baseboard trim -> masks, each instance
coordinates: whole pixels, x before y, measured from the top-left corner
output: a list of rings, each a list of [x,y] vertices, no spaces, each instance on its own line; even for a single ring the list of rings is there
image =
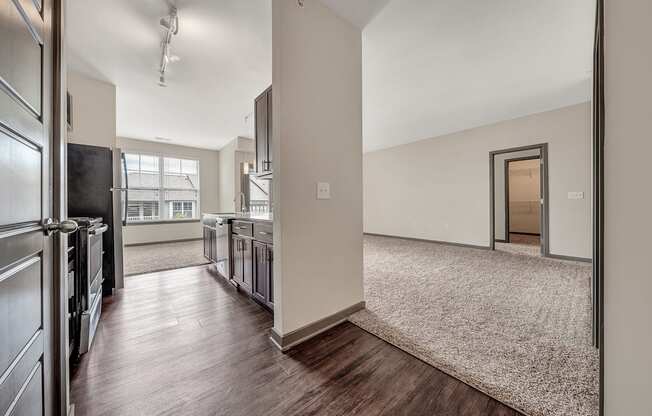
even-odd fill
[[[495,239],[494,241],[498,243],[507,243],[507,241],[503,239]]]
[[[488,250],[491,248],[488,246],[475,245],[462,243],[444,241],[427,239],[416,238],[410,237],[406,237],[391,235],[375,233],[362,233],[365,235],[383,237],[400,239],[414,241],[423,242],[434,243],[453,246],[460,247],[486,250]]]
[[[283,335],[279,334],[273,327],[270,332],[270,338],[277,348],[284,352],[334,327],[346,321],[350,315],[360,310],[365,308],[365,302],[362,301],[324,318]]]
[[[175,243],[188,242],[202,240],[202,238],[192,238],[188,239],[181,239],[173,240],[159,241],[153,242],[139,243],[125,244],[125,247],[146,246],[149,245],[153,245],[171,243]]]
[[[553,254],[549,254],[544,257],[546,257],[559,260],[574,261],[579,262],[592,263],[592,259],[590,258],[577,257],[561,255]]]

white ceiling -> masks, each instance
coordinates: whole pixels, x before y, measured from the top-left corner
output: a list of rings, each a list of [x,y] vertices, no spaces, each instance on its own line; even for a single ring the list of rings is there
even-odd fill
[[[251,123],[245,123],[245,117],[253,111],[253,99],[271,83],[271,0],[177,0],[181,32],[172,40],[172,54],[182,57],[180,62],[170,64],[167,76],[168,88],[162,88],[157,85],[161,43],[163,31],[159,26],[159,19],[169,13],[168,3],[164,0],[79,0],[68,2],[68,29],[69,62],[72,69],[117,85],[117,135],[147,140],[163,137],[177,144],[214,149],[218,149],[238,135],[252,136]]]
[[[585,101],[590,98],[594,0],[505,0],[490,2],[478,0],[321,0],[339,14],[363,29],[363,101],[364,149],[370,151],[432,137]],[[169,11],[167,0],[80,0],[68,2],[69,63],[72,69],[117,85],[117,135],[147,140],[166,138],[172,143],[218,150],[236,136],[253,136],[252,123],[244,121],[252,112],[254,98],[271,83],[271,0],[176,0],[180,18],[180,34],[172,40],[172,53],[181,57],[181,61],[170,65],[167,76],[168,88],[157,86],[162,31],[157,21]]]
[[[392,0],[363,30],[363,106],[364,150],[370,151],[428,138],[590,100],[594,14],[594,0]]]
[[[388,4],[390,0],[320,0],[324,3],[338,14],[347,19],[359,28],[364,28],[384,6]]]

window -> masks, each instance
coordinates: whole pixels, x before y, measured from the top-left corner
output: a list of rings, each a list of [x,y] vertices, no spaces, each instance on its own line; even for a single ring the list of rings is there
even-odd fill
[[[150,221],[195,219],[199,217],[199,161],[154,155],[126,153],[126,158],[128,182],[129,188],[127,218],[128,222],[145,222]]]

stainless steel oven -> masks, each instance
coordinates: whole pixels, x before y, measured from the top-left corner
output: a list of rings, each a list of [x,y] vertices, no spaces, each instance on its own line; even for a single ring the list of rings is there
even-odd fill
[[[81,291],[81,299],[80,322],[79,353],[83,354],[89,350],[99,323],[102,307],[103,259],[104,255],[103,240],[103,234],[109,229],[108,225],[102,223],[102,218],[83,218],[73,218],[79,224],[78,245],[79,282]]]

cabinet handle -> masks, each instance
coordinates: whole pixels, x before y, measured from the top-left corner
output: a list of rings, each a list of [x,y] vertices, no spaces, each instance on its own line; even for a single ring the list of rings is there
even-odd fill
[[[263,170],[267,171],[270,170],[271,161],[265,160],[262,162],[263,168]]]
[[[259,234],[262,235],[270,235],[272,234],[264,231],[259,231]]]

